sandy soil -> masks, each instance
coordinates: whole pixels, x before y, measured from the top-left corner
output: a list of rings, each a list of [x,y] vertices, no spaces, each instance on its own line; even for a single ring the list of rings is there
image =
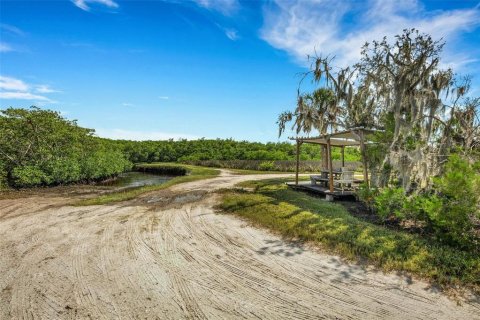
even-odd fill
[[[393,274],[385,274],[359,266],[342,262],[339,257],[323,254],[300,244],[286,242],[269,232],[251,227],[236,217],[214,213],[215,195],[206,192],[219,188],[229,187],[240,181],[269,177],[264,175],[233,176],[224,171],[220,177],[176,186],[168,190],[151,193],[128,203],[102,206],[74,207],[66,205],[73,197],[44,194],[22,198],[0,200],[0,319],[175,319],[190,318],[229,319],[233,318],[296,319],[480,319],[480,304],[479,300],[466,302],[460,306],[423,282]]]

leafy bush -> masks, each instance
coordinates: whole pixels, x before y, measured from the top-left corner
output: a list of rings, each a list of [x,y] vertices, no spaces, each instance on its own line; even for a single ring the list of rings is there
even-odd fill
[[[406,196],[403,188],[385,188],[377,194],[370,189],[364,188],[360,189],[359,196],[366,204],[371,206],[372,198],[374,198],[373,205],[378,216],[384,220],[395,217],[400,220],[411,220],[416,224],[420,220],[426,231],[432,232],[440,240],[456,247],[469,250],[473,249],[479,250],[480,240],[476,231],[476,224],[480,219],[480,175],[478,171],[478,164],[472,164],[454,153],[445,166],[444,174],[439,177],[434,178],[434,190],[428,192]]]
[[[26,165],[28,166],[15,167],[12,171],[11,175],[13,180],[11,182],[14,186],[19,187],[25,186],[26,187],[34,186],[43,184],[47,182],[47,177],[43,171],[39,168],[31,165]]]
[[[434,231],[438,237],[450,243],[458,245],[467,248],[478,247],[479,243],[479,239],[475,236],[474,223],[474,219],[480,219],[480,175],[468,161],[456,155],[452,155],[446,165],[444,174],[440,177],[433,180],[437,195],[432,198],[434,203],[438,203],[442,205],[433,205],[431,210],[427,212]]]
[[[7,178],[7,172],[5,169],[3,162],[0,161],[0,190],[4,189],[8,187]]]
[[[357,195],[359,199],[360,200],[365,204],[370,211],[372,211],[374,207],[376,195],[377,196],[379,192],[380,191],[376,188],[371,188],[367,185],[365,184],[361,184],[357,192]]]
[[[273,161],[263,161],[265,162],[261,162],[259,166],[259,169],[263,171],[270,171],[274,170],[275,166]]]
[[[55,185],[80,181],[98,180],[113,176],[128,169],[131,165],[121,150],[111,140],[101,139],[93,136],[93,130],[79,127],[75,121],[70,121],[63,118],[56,112],[33,107],[29,109],[18,109],[10,108],[0,111],[0,164],[0,186],[6,182],[11,187],[30,187],[42,185]]]
[[[376,210],[377,215],[384,221],[390,218],[394,217],[400,219],[404,218],[403,210],[404,203],[406,202],[406,198],[405,193],[403,188],[385,188],[379,192],[374,201],[374,206]]]
[[[424,226],[431,229],[431,224],[429,216],[434,212],[441,210],[441,202],[439,198],[433,195],[429,194],[420,194],[418,195],[413,195],[407,198],[403,206],[402,210],[404,219],[408,219],[413,221],[416,226],[418,221],[423,222]]]

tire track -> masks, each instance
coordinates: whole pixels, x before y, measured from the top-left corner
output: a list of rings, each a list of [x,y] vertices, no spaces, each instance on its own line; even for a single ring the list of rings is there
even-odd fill
[[[0,200],[0,241],[0,261],[0,287],[0,319],[27,319],[111,319],[154,319],[380,319],[480,319],[480,302],[473,299],[459,306],[439,293],[428,291],[427,284],[416,280],[409,284],[400,276],[380,273],[343,262],[337,257],[317,252],[309,247],[287,242],[265,231],[256,229],[231,216],[215,214],[212,208],[216,200],[211,194],[202,199],[187,203],[175,200],[163,204],[148,205],[149,196],[158,199],[177,191],[179,197],[184,197],[194,190],[209,190],[233,186],[237,182],[273,176],[233,176],[224,171],[219,178],[177,185],[169,190],[144,196],[121,205],[94,206],[78,208],[60,204],[70,199],[52,196],[48,197],[34,196],[11,200]]]

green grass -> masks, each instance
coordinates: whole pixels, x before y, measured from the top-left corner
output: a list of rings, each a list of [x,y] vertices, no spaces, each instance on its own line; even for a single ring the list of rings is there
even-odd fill
[[[188,172],[188,174],[184,176],[179,176],[172,179],[165,183],[158,185],[152,185],[118,191],[88,199],[82,200],[74,204],[77,206],[100,205],[116,202],[130,200],[144,193],[164,189],[177,184],[194,181],[211,178],[219,175],[220,171],[215,169],[195,166],[172,163],[152,163],[150,164],[142,164],[136,166],[148,167],[146,168],[178,167],[185,168]]]
[[[288,189],[280,178],[268,180],[243,183],[239,186],[254,188],[256,192],[236,191],[223,191],[220,207],[223,211],[239,215],[258,225],[271,229],[287,237],[315,243],[330,252],[354,261],[365,261],[387,271],[400,271],[428,279],[443,287],[455,287],[459,285],[472,289],[478,293],[480,292],[480,257],[472,252],[461,251],[438,242],[430,238],[424,238],[419,235],[394,230],[367,222],[349,214],[343,206]]]

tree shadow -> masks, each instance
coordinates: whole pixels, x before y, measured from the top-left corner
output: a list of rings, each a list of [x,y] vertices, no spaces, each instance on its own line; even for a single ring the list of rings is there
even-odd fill
[[[261,255],[278,255],[286,257],[290,257],[302,254],[305,250],[303,242],[299,241],[277,240],[264,240],[266,246],[262,247],[258,250],[255,251]]]

